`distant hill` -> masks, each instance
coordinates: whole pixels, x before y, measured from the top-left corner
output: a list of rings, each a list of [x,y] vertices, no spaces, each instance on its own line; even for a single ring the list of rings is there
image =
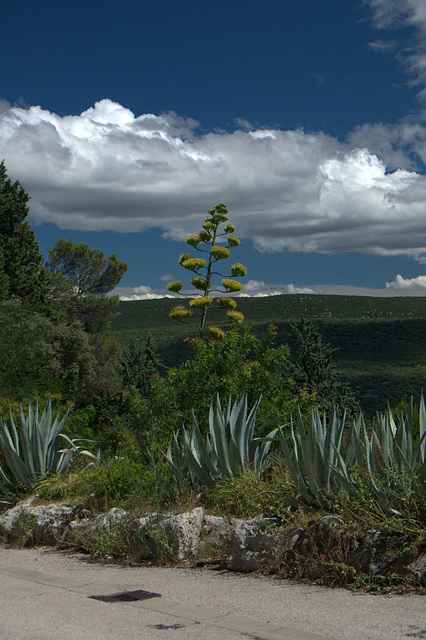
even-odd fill
[[[375,297],[308,295],[282,295],[262,298],[238,298],[238,310],[242,311],[254,333],[260,333],[271,322],[277,325],[279,342],[288,344],[292,349],[291,324],[298,321],[302,314],[317,323],[325,340],[338,349],[334,358],[343,380],[348,381],[358,393],[363,407],[368,412],[385,408],[388,399],[393,406],[404,396],[414,395],[418,397],[422,387],[426,385],[426,297],[402,297],[383,298]],[[149,335],[153,337],[157,352],[166,366],[174,366],[191,356],[192,352],[183,340],[190,335],[197,335],[194,330],[169,318],[168,313],[177,301],[173,299],[160,299],[120,303],[119,310],[122,315],[113,322],[111,331],[115,338],[125,347],[133,337],[144,343]],[[223,323],[224,316],[223,311],[212,311],[209,318],[219,325]]]

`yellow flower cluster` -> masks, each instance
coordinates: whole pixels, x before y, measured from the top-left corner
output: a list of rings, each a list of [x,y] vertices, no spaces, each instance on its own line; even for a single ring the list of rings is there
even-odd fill
[[[218,299],[219,305],[223,308],[230,309],[234,309],[237,305],[236,301],[231,298],[222,297]]]
[[[247,268],[243,265],[241,263],[237,263],[231,266],[231,271],[232,275],[236,277],[241,276],[246,276],[247,274]]]
[[[191,279],[191,284],[197,289],[204,291],[207,289],[207,282],[204,278],[196,276]]]
[[[213,338],[221,340],[225,337],[225,335],[224,331],[217,327],[209,327],[209,332],[212,338]]]
[[[170,318],[179,320],[185,318],[191,317],[192,315],[192,311],[186,308],[182,305],[177,305],[179,306],[174,307],[169,314]]]
[[[194,247],[195,247],[200,243],[201,239],[200,235],[198,234],[196,235],[191,235],[187,236],[186,241],[188,244]]]
[[[240,239],[236,236],[231,235],[231,236],[228,237],[228,240],[229,246],[234,247],[236,247],[241,244],[241,243]]]
[[[243,284],[235,280],[229,279],[222,279],[222,284],[227,291],[232,292],[237,292],[243,289]]]
[[[167,289],[172,292],[180,292],[183,286],[183,282],[179,281],[172,281],[167,285]]]
[[[227,259],[230,255],[230,250],[222,246],[215,246],[211,248],[211,255],[217,260],[223,259]]]
[[[209,305],[213,302],[213,298],[209,296],[205,296],[196,298],[190,300],[189,305],[194,308],[203,308]]]
[[[228,318],[233,321],[240,322],[241,322],[244,320],[244,316],[241,312],[235,311],[229,311],[227,314]]]
[[[190,257],[181,262],[181,265],[185,268],[192,271],[198,271],[198,269],[203,268],[206,264],[206,260],[199,258]]]

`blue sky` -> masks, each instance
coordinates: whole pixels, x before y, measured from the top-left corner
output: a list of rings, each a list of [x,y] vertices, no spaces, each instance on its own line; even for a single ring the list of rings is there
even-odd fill
[[[189,0],[157,3],[44,0],[1,0],[0,47],[3,62],[0,84],[0,158],[4,158],[10,177],[20,180],[31,196],[31,221],[43,253],[61,236],[116,254],[130,266],[118,293],[130,299],[163,294],[168,280],[186,278],[176,258],[187,249],[185,235],[197,232],[208,210],[219,201],[225,202],[242,243],[231,256],[248,267],[246,293],[298,292],[353,293],[380,295],[426,295],[426,4],[424,0],[283,0],[208,2]]]

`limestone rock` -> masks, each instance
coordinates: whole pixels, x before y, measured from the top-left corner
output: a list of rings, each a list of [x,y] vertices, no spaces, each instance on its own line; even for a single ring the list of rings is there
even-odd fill
[[[76,519],[69,524],[68,536],[71,537],[77,533],[92,532],[102,529],[109,529],[114,525],[120,523],[127,515],[127,511],[114,507],[107,512],[99,515],[95,519],[91,518],[90,512],[83,512],[84,519]]]
[[[419,556],[414,562],[410,563],[407,567],[407,572],[415,577],[422,585],[426,586],[426,553]]]
[[[32,540],[36,543],[40,543],[50,545],[54,545],[63,542],[67,534],[67,529],[69,525],[76,517],[76,509],[68,504],[58,504],[31,506],[38,496],[34,496],[29,499],[20,503],[0,516],[0,528],[5,532],[8,537],[25,537]]]
[[[352,550],[350,557],[350,564],[355,568],[357,572],[366,572],[370,571],[378,557],[379,552],[383,549],[384,541],[382,533],[379,531],[373,530],[369,530],[365,535],[362,543]]]
[[[280,541],[279,536],[273,531],[276,521],[266,518],[249,520],[241,522],[234,527],[231,534],[231,540],[227,556],[227,567],[231,570],[243,572],[249,572],[257,569],[272,557],[276,548]]]
[[[224,518],[210,515],[204,515],[204,522],[202,530],[202,538],[204,543],[208,543],[219,547],[230,540],[232,528],[231,523]]]
[[[187,557],[196,555],[200,547],[200,539],[204,517],[204,513],[202,507],[196,507],[193,511],[168,517],[163,520],[159,525],[169,539],[173,550],[174,557],[178,560],[186,559]]]

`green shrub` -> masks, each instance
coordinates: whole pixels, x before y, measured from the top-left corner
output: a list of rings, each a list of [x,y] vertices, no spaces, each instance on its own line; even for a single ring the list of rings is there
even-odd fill
[[[259,412],[259,420],[264,423],[280,415],[296,409],[296,401],[291,391],[291,383],[288,379],[287,368],[289,353],[288,347],[282,345],[275,347],[276,327],[270,324],[263,338],[258,338],[251,333],[247,326],[238,326],[225,333],[223,339],[195,339],[190,342],[195,356],[176,368],[169,370],[169,378],[176,394],[176,400],[185,422],[190,422],[193,407],[201,424],[207,422],[211,400],[217,396],[226,397],[230,395],[237,397],[247,394],[249,404],[253,405],[261,395],[262,402]],[[300,397],[300,401],[304,406],[304,398]]]
[[[42,500],[48,500],[77,498],[96,512],[101,512],[110,508],[119,506],[126,509],[136,509],[148,510],[156,507],[157,499],[165,502],[174,496],[173,488],[166,463],[159,470],[126,457],[109,460],[98,466],[80,472],[62,476],[56,476],[44,480],[37,485],[37,492]]]

